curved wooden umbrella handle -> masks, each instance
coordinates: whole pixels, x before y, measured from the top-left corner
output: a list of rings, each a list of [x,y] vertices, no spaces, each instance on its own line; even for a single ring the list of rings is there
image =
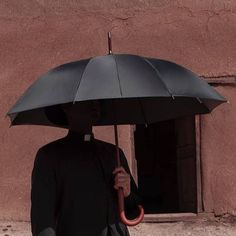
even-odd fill
[[[122,222],[126,225],[130,226],[134,226],[138,224],[143,220],[144,216],[144,210],[142,206],[140,205],[138,205],[138,207],[140,211],[140,213],[138,217],[134,219],[130,220],[126,218],[124,207],[124,196],[123,191],[122,189],[118,189],[118,202],[120,214],[120,218]]]
[[[134,226],[138,224],[143,220],[144,216],[144,210],[142,206],[140,205],[138,205],[139,210],[140,208],[140,213],[138,217],[134,219],[130,220],[126,218],[124,206],[124,195],[122,187],[117,190],[118,198],[118,204],[120,216],[121,221],[126,225],[130,226]],[[114,125],[115,140],[116,148],[117,168],[121,166],[119,149],[118,142],[118,134],[117,125]]]

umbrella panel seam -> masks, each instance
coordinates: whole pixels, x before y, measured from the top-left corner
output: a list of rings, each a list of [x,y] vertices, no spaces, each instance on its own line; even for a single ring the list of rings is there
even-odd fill
[[[174,100],[174,95],[171,93],[166,84],[162,79],[162,75],[161,74],[158,70],[158,69],[154,67],[152,63],[147,59],[143,57],[140,56],[140,58],[142,58],[147,64],[151,66],[156,73],[160,79],[160,80],[164,86],[167,91]]]
[[[75,90],[75,95],[73,99],[73,105],[76,101],[76,99],[80,85],[81,82],[84,74],[86,70],[86,68],[87,68],[89,64],[93,59],[90,59],[86,65],[81,75],[80,80],[79,80]]]
[[[119,74],[118,69],[118,65],[116,60],[115,55],[112,55],[113,60],[114,58],[116,70],[119,86],[119,90],[120,90],[121,97],[123,97],[121,86]]]

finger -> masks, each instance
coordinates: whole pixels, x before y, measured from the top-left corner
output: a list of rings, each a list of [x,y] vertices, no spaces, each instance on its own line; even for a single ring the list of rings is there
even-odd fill
[[[117,175],[116,174],[115,179],[128,179],[126,180],[130,179],[130,176],[128,175]]]
[[[117,183],[125,183],[130,184],[130,178],[115,178],[114,182]]]
[[[115,187],[113,188],[118,189],[123,189],[124,192],[129,191],[129,187],[125,185],[119,184],[113,186]]]
[[[128,179],[115,179],[114,183],[119,183],[117,182],[126,183],[130,183],[130,180]]]
[[[125,197],[129,196],[130,192],[130,186],[129,185],[121,184],[116,184],[114,185],[114,189],[118,190],[121,189],[122,189],[123,193]]]
[[[118,172],[115,176],[119,178],[119,177],[123,178],[121,177],[126,177],[130,176],[126,173],[122,173]]]
[[[127,173],[123,167],[121,166],[122,167],[118,167],[114,169],[112,173],[115,174],[120,173],[118,172],[123,173]]]
[[[127,180],[118,180],[113,183],[118,184],[122,184],[129,185],[131,183]]]
[[[119,189],[117,188],[128,189],[129,187],[127,184],[123,183],[116,183],[115,185],[114,183],[114,188]]]
[[[128,180],[126,181],[130,180],[130,176],[128,175],[118,174],[115,176],[115,180],[120,180],[118,179],[123,180]]]
[[[124,167],[118,167],[114,169],[112,173],[114,174],[121,173],[125,173],[124,169],[122,168]]]
[[[114,187],[116,189],[122,188],[124,190],[128,189],[128,187],[123,185],[117,184],[115,184]]]
[[[114,185],[114,187],[117,191],[118,190],[118,186],[116,185]]]

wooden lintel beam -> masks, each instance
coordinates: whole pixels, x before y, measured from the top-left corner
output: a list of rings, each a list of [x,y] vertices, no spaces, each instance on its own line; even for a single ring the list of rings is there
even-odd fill
[[[210,77],[200,76],[200,78],[201,78],[207,82],[208,83],[225,84],[235,84],[236,82],[236,76],[228,76]]]

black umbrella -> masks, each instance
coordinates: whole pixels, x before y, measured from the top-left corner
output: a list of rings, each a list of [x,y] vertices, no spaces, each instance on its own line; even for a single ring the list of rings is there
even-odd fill
[[[120,167],[117,132],[117,124],[148,124],[163,120],[171,119],[188,115],[208,113],[221,103],[227,100],[223,97],[204,81],[191,71],[181,66],[169,61],[158,59],[126,54],[112,54],[111,49],[111,42],[109,36],[109,54],[104,56],[100,56],[61,65],[51,70],[39,78],[21,97],[8,113],[11,120],[11,125],[31,124],[52,126],[69,128],[64,115],[60,108],[60,104],[95,101],[100,101],[102,113],[101,119],[94,123],[95,126],[104,125],[111,125],[115,124],[115,137],[117,149],[117,160]],[[122,191],[119,191],[119,204],[121,208],[122,219],[126,224],[131,225],[137,224],[143,217],[143,210],[140,205],[141,215],[137,220],[129,221],[124,217],[124,204],[122,196]]]

